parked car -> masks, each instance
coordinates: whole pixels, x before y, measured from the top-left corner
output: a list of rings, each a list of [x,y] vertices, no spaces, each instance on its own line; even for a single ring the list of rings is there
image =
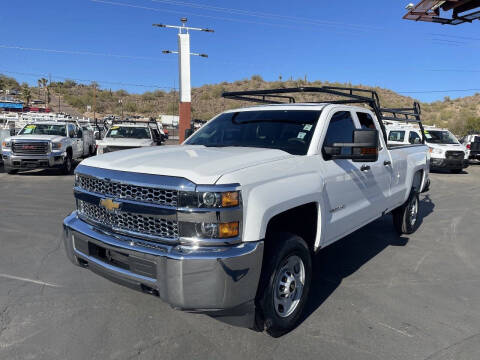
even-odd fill
[[[472,134],[466,136],[462,138],[461,142],[466,148],[469,152],[469,159],[473,159],[480,160],[480,134]]]
[[[359,90],[359,95],[349,95],[357,90],[323,87],[270,90],[223,94],[227,98],[267,101],[269,95],[275,94],[274,101],[288,97],[279,94],[311,91],[344,96],[351,103],[365,102],[373,110],[340,102],[305,104],[274,104],[226,111],[214,118],[179,146],[135,149],[93,157],[83,161],[76,169],[74,192],[78,208],[64,220],[64,243],[68,258],[75,264],[137,289],[158,296],[177,309],[206,313],[221,319],[261,330],[265,328],[271,336],[279,336],[292,329],[299,321],[308,296],[312,274],[312,255],[363,226],[388,213],[393,213],[394,228],[401,234],[411,234],[418,227],[419,193],[424,188],[428,171],[428,147],[422,143],[401,147],[388,146],[376,93]]]
[[[73,161],[78,160],[89,155],[88,147],[84,146],[85,141],[83,132],[76,124],[68,122],[45,121],[43,122],[34,122],[26,124],[19,132],[16,136],[9,137],[4,140],[2,144],[2,157],[5,169],[10,174],[16,173],[20,170],[29,170],[39,168],[61,168],[65,174],[71,173],[73,166]]]
[[[163,131],[159,126],[156,121],[151,122],[131,121],[122,121],[120,122],[114,122],[102,140],[97,141],[97,154],[102,154],[115,151],[143,147],[147,147],[159,145],[166,139],[166,137]]]
[[[468,166],[468,162],[469,152],[448,129],[444,129],[433,127],[424,127],[425,139],[430,151],[430,169],[435,170],[448,170],[453,173],[458,173]],[[418,126],[406,125],[387,125],[388,143],[393,146],[398,145],[405,145],[419,143],[421,142],[421,131]]]

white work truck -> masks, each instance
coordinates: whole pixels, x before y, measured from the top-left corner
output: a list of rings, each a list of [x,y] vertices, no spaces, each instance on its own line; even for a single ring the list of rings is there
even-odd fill
[[[2,157],[5,169],[8,174],[14,174],[22,170],[28,170],[42,168],[57,168],[61,169],[63,173],[67,174],[71,173],[73,166],[73,161],[80,160],[84,157],[89,155],[89,151],[88,147],[84,146],[85,139],[82,130],[74,123],[70,122],[48,121],[37,121],[26,124],[15,136],[8,137],[2,141]]]
[[[425,141],[429,148],[430,156],[430,169],[435,170],[447,170],[453,173],[459,173],[465,168],[469,166],[468,162],[470,151],[462,144],[458,140],[448,129],[444,129],[425,126],[423,130],[425,137]],[[388,140],[388,144],[392,146],[421,143],[422,132],[418,126],[393,124],[386,126]]]
[[[154,121],[126,121],[114,122],[107,132],[102,140],[97,141],[97,155],[115,151],[143,147],[149,147],[159,145],[165,140],[165,135],[161,127]]]
[[[283,89],[224,94],[226,98],[266,102],[294,98],[283,94],[309,91],[340,96],[347,99],[323,103],[273,104],[230,110],[218,115],[179,146],[141,148],[96,156],[83,161],[76,169],[74,193],[77,210],[64,219],[64,243],[68,258],[75,264],[126,285],[158,296],[175,308],[195,312],[202,312],[235,324],[266,331],[273,336],[279,336],[295,327],[300,318],[307,299],[312,277],[312,255],[329,245],[382,216],[391,212],[395,229],[401,234],[411,234],[418,226],[419,199],[428,171],[428,148],[424,143],[392,147],[388,146],[382,121],[383,111],[394,111],[380,108],[376,93],[363,90],[323,87]],[[419,118],[415,108],[401,112]],[[373,110],[351,104],[369,104]]]

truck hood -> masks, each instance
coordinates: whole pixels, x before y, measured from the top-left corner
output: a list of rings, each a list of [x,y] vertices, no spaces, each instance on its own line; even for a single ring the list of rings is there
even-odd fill
[[[444,151],[466,151],[466,147],[464,145],[460,144],[445,144],[431,143],[427,143],[428,146],[432,148],[439,149],[440,149]]]
[[[49,141],[55,141],[59,142],[65,137],[54,135],[15,135],[17,136],[10,137],[5,140],[21,140],[30,141],[28,140],[36,141],[40,140]]]
[[[232,147],[217,148],[194,145],[180,145],[174,146],[148,147],[109,153],[82,160],[82,165],[113,170],[180,177],[185,178],[197,184],[214,184],[222,175],[249,167],[293,157],[294,156],[280,150],[252,148]]]
[[[151,146],[153,143],[151,139],[141,139],[121,138],[105,138],[100,141],[97,141],[97,145],[100,146],[119,146],[132,147],[136,146],[138,147],[147,146]]]

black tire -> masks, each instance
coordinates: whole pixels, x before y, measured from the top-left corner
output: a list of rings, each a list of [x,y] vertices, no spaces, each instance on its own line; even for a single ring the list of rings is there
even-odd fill
[[[462,169],[451,169],[450,172],[456,174],[458,174],[462,172],[464,170]]]
[[[18,169],[10,169],[6,171],[8,172],[7,173],[10,175],[16,174],[18,173]]]
[[[412,188],[408,199],[403,205],[396,209],[392,212],[393,216],[393,222],[395,229],[400,235],[405,234],[410,234],[417,230],[418,224],[419,195],[417,191]]]
[[[278,337],[294,329],[300,319],[308,297],[312,273],[312,261],[309,249],[305,241],[299,236],[288,233],[278,233],[268,236],[267,242],[271,245],[266,249],[259,287],[257,294],[257,313],[256,326],[262,330],[264,326],[267,333],[273,337]],[[286,310],[279,301],[291,302],[293,305]],[[303,277],[303,288],[298,286]],[[289,284],[287,287],[281,284]],[[284,316],[278,315],[283,312]],[[286,294],[281,294],[282,290]]]
[[[70,153],[67,153],[67,155],[65,158],[64,163],[62,167],[62,172],[64,175],[68,175],[72,173],[73,168],[73,164],[72,157]]]

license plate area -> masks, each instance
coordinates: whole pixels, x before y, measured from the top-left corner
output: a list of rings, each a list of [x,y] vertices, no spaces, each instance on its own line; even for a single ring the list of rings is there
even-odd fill
[[[101,261],[110,265],[118,267],[126,270],[130,270],[129,259],[129,255],[117,251],[104,248],[93,243],[89,241],[88,245],[88,249],[89,255]]]
[[[106,248],[91,241],[88,241],[85,237],[76,235],[74,238],[74,245],[76,250],[82,253],[98,260],[106,264],[129,271],[133,273],[155,279],[157,278],[157,267],[155,262],[131,255],[124,252]]]

